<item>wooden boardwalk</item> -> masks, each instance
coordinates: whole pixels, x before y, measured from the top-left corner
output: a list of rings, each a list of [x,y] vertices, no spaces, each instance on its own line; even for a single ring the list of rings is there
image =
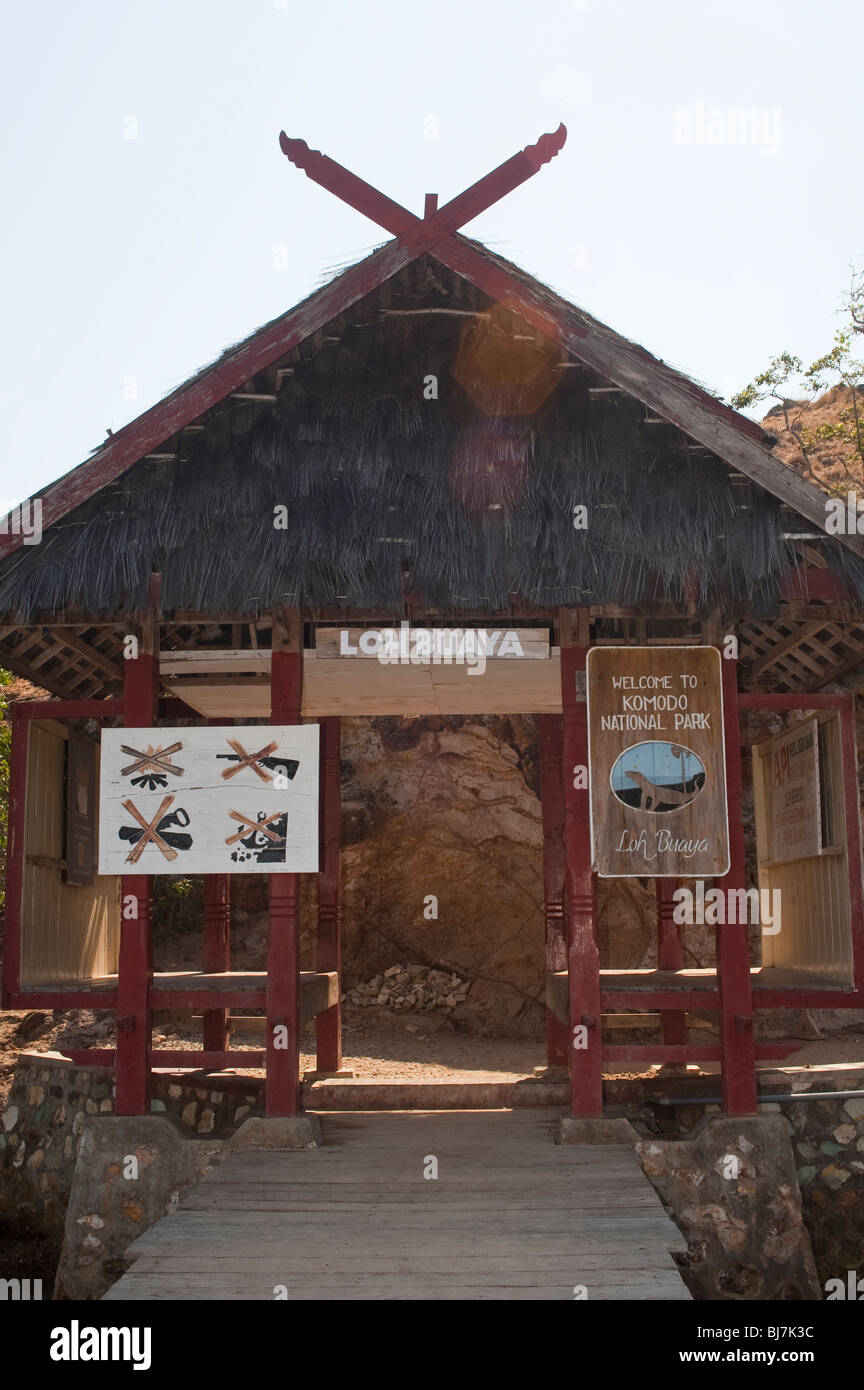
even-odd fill
[[[689,1300],[670,1252],[687,1248],[629,1146],[560,1146],[552,1143],[560,1112],[530,1109],[510,1111],[344,1112],[322,1115],[325,1147],[313,1151],[239,1150],[181,1198],[179,1208],[140,1237],[128,1251],[135,1263],[104,1297],[109,1300],[475,1300],[572,1299],[583,1285],[588,1299]],[[424,1176],[436,1159],[437,1179]]]

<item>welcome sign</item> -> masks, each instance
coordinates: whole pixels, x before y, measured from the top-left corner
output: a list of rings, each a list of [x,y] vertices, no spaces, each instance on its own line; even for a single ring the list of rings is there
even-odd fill
[[[587,685],[592,866],[601,877],[716,877],[728,872],[729,856],[720,652],[715,647],[591,648],[587,661]]]
[[[102,732],[99,844],[99,874],[196,874],[318,872],[318,812],[319,726],[311,725],[109,729]]]

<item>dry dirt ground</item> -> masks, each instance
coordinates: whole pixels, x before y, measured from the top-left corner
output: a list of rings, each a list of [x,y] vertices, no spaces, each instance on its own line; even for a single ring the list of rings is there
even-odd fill
[[[360,1079],[423,1081],[445,1080],[480,1081],[512,1081],[529,1076],[545,1061],[544,1043],[515,1039],[488,1039],[457,1032],[446,1022],[423,1015],[396,1020],[368,1019],[369,1010],[347,1012],[344,1030],[344,1065]],[[114,1047],[114,1013],[86,1010],[55,1013],[18,1011],[0,1012],[0,1108],[6,1100],[18,1051],[61,1051],[69,1048]],[[790,1056],[786,1065],[798,1067],[864,1063],[864,1025],[855,1022],[819,1039],[801,1034],[800,1049]],[[198,1026],[161,1021],[154,1028],[154,1047],[163,1049],[196,1048],[202,1044]],[[308,1028],[302,1038],[301,1069],[315,1070],[314,1033]],[[231,1035],[233,1047],[261,1048],[261,1031],[252,1029]],[[651,1075],[650,1067],[616,1071],[617,1076]]]

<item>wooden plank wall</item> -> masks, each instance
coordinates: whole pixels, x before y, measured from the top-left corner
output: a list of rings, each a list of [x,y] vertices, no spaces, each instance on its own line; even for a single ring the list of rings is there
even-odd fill
[[[828,795],[832,845],[823,854],[769,867],[770,815],[764,780],[770,774],[771,760],[760,756],[757,745],[754,749],[754,780],[760,889],[781,890],[781,930],[775,935],[762,935],[762,964],[797,970],[835,982],[854,983],[850,901],[839,716],[833,712],[821,711],[818,718],[827,740],[826,765],[829,775],[822,795]]]
[[[65,727],[53,721],[34,720],[31,724],[26,789],[21,927],[22,942],[21,984],[24,989],[38,983],[72,981],[116,972],[119,942],[120,883],[117,877],[95,877],[91,885],[73,886],[64,882],[60,865],[63,855]],[[33,857],[52,862],[33,863]]]
[[[466,665],[392,666],[373,660],[329,660],[311,649],[303,652],[303,716],[309,718],[340,716],[530,713],[562,713],[560,651],[553,647],[547,660],[488,659],[483,674],[472,674]],[[216,673],[200,679],[166,676],[163,681],[171,691],[198,711],[212,718],[267,718],[270,712],[270,684]]]

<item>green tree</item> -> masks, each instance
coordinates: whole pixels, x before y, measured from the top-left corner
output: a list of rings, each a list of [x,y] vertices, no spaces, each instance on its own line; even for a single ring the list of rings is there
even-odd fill
[[[805,367],[803,360],[787,351],[771,359],[769,366],[732,398],[735,408],[746,408],[767,400],[779,401],[785,426],[798,451],[803,473],[821,486],[825,487],[824,464],[842,469],[842,478],[833,482],[831,490],[844,491],[849,484],[861,486],[864,478],[864,362],[855,356],[864,334],[864,269],[853,269],[849,286],[839,308],[846,319],[836,333],[830,350]],[[815,399],[835,384],[848,388],[850,404],[842,409],[837,420],[815,425],[808,423],[808,413]],[[818,449],[823,468],[819,477],[814,470],[814,453]]]

